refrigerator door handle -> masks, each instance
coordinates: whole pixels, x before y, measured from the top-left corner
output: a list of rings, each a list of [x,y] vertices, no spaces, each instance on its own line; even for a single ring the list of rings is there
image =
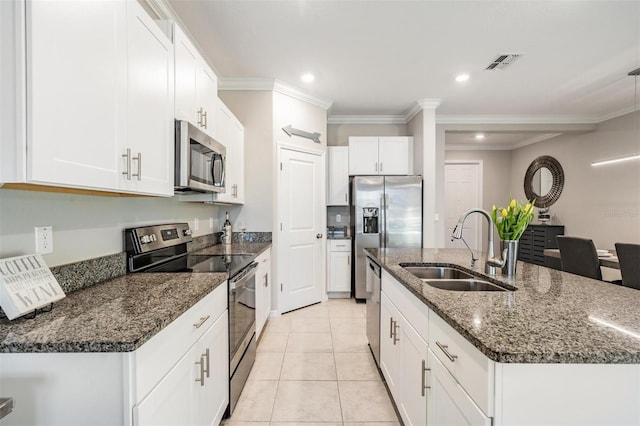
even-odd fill
[[[386,248],[387,239],[386,234],[387,236],[386,211],[386,204],[385,202],[386,196],[384,192],[382,192],[380,198],[380,215],[379,219],[380,223],[379,225],[380,229],[380,248]]]

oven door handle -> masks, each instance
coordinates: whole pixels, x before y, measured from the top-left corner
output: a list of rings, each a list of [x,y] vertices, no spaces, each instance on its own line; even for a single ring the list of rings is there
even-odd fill
[[[238,274],[230,280],[230,285],[232,289],[234,289],[236,283],[242,280],[249,274],[253,272],[256,267],[257,269],[258,263],[254,261]]]

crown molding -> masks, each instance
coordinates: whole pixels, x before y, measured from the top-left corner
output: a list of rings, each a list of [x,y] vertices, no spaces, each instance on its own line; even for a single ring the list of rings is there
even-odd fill
[[[441,103],[441,99],[431,98],[423,98],[416,101],[407,111],[404,115],[405,122],[408,123],[421,111],[425,109],[435,109],[439,107]]]
[[[518,149],[523,147],[529,145],[546,140],[562,135],[564,133],[548,133],[531,138],[512,146],[512,150]]]
[[[445,145],[445,151],[510,151],[515,149],[509,146],[487,145],[482,146],[482,145]]]
[[[405,124],[407,123],[403,115],[333,115],[328,118],[328,124]]]
[[[258,78],[224,78],[219,80],[218,90],[239,91],[272,91],[280,93],[311,104],[328,111],[333,103],[331,100],[313,95],[303,90],[276,79]]]
[[[520,115],[496,116],[466,116],[438,115],[436,118],[436,124],[527,124],[598,124],[597,119],[593,117],[577,116],[542,116]]]
[[[638,106],[632,105],[630,106],[622,109],[608,114],[603,115],[599,117],[597,123],[600,123],[606,121],[637,111],[640,111],[640,105]]]

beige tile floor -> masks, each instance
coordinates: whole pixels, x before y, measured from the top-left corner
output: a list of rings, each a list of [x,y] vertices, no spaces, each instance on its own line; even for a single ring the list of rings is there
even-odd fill
[[[365,317],[366,306],[347,299],[330,299],[329,301],[286,314],[269,320],[258,346],[256,361],[232,417],[224,422],[224,426],[393,426],[400,424],[379,374],[367,344]]]

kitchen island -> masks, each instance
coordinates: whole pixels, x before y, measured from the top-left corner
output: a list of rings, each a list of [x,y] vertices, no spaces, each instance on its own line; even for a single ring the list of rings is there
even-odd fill
[[[516,424],[557,425],[635,425],[640,424],[640,291],[518,261],[516,277],[485,276],[483,260],[472,270],[469,252],[465,249],[367,249],[368,255],[382,267],[381,328],[381,368],[405,423],[421,423],[422,405],[428,405],[424,421],[428,424],[442,424],[456,419],[466,424],[512,425]],[[512,290],[460,292],[435,288],[407,271],[401,264],[452,266]],[[418,387],[407,378],[406,364],[423,362],[423,392],[417,396],[403,384]]]

